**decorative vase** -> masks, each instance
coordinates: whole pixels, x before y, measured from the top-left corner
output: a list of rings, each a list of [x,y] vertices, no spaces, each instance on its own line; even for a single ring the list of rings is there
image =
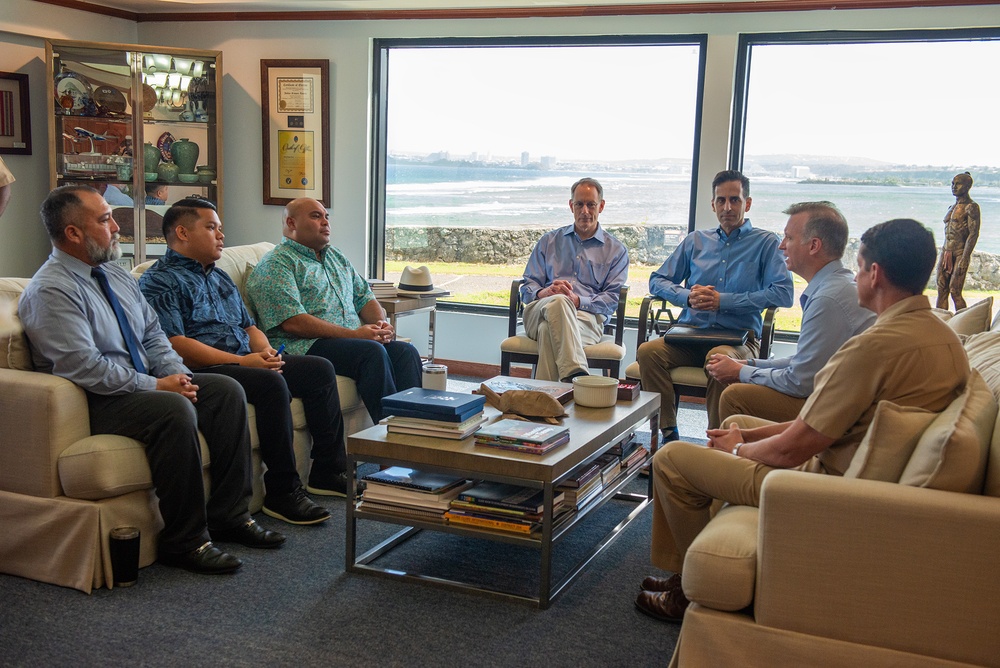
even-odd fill
[[[180,174],[194,174],[200,150],[197,144],[188,140],[187,138],[182,138],[173,142],[170,149],[173,160],[177,166]]]
[[[217,173],[215,169],[208,165],[202,165],[197,168],[196,172],[201,183],[208,184],[212,183],[217,178]]]
[[[179,170],[178,166],[174,162],[164,162],[159,164],[156,170],[160,181],[171,183],[176,181]]]
[[[157,167],[161,159],[161,155],[159,149],[149,142],[145,143],[143,148],[144,164],[144,171],[147,173],[154,173],[157,171]]]
[[[205,108],[205,104],[203,100],[198,100],[196,103],[195,116],[195,120],[199,122],[207,122],[209,119],[207,110]]]
[[[179,115],[180,120],[186,122],[190,122],[195,120],[194,111],[193,113],[192,107],[193,103],[189,100],[188,100],[183,111]]]

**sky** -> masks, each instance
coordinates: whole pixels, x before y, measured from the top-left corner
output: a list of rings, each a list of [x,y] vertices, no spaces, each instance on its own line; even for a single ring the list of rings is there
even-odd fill
[[[697,79],[697,46],[669,46],[392,49],[389,62],[389,152],[449,152],[453,156],[518,156],[528,150],[533,161],[548,154],[562,160],[634,160],[664,158],[691,159]],[[753,47],[745,153],[751,155],[786,153],[863,157],[897,164],[991,166],[1000,165],[1000,125],[996,121],[1000,91],[993,83],[1000,56],[1000,41],[862,45],[770,45]]]

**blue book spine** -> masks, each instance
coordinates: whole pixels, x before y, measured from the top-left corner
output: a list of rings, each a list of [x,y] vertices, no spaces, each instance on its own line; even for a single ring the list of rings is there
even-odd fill
[[[384,412],[391,413],[396,409],[400,409],[446,415],[459,415],[464,414],[468,417],[483,407],[485,403],[485,396],[433,390],[429,390],[421,388],[412,388],[382,398],[382,407]]]

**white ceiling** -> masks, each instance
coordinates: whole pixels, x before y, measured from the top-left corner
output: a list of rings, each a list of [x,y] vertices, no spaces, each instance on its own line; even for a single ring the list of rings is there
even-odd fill
[[[159,13],[263,12],[302,11],[398,11],[480,9],[500,8],[522,10],[549,8],[592,6],[646,5],[719,3],[719,0],[84,0],[85,3],[142,14]],[[759,0],[726,0],[725,4],[753,3]]]

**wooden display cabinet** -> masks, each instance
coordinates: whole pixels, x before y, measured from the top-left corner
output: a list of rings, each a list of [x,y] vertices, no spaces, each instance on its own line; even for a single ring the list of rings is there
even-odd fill
[[[124,255],[137,264],[166,251],[161,225],[162,215],[172,202],[196,194],[216,203],[222,216],[223,200],[223,178],[221,106],[222,52],[89,42],[46,40],[47,86],[53,99],[48,118],[49,132],[50,187],[82,183],[99,189],[112,206]],[[147,199],[147,191],[164,185],[167,189],[164,204]],[[191,143],[198,146],[198,156],[192,163]],[[174,142],[179,142],[177,151],[171,151]]]

